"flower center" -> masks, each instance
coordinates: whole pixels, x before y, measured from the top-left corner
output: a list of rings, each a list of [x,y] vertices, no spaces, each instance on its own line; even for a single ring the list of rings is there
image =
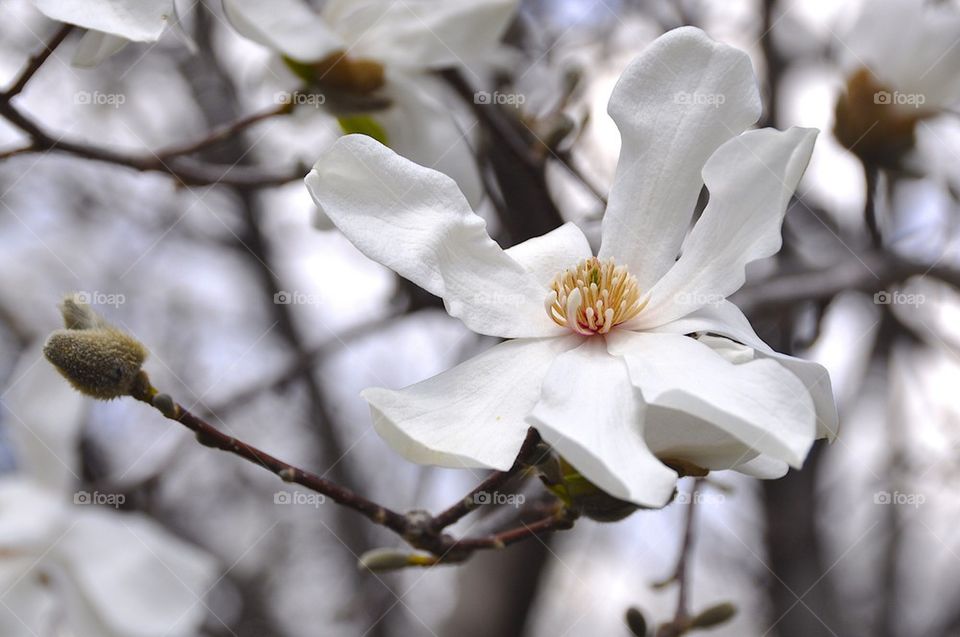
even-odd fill
[[[557,275],[552,281],[545,305],[548,314],[553,321],[582,335],[607,334],[612,327],[636,317],[647,303],[647,298],[641,295],[636,278],[628,272],[625,266],[615,264],[613,258],[601,261],[595,257],[591,257]]]
[[[918,93],[903,93],[885,86],[867,68],[862,68],[848,78],[845,92],[839,97],[835,107],[834,134],[843,146],[868,163],[886,167],[899,166],[902,159],[916,144],[916,129],[919,122],[935,114],[926,104],[926,96]]]

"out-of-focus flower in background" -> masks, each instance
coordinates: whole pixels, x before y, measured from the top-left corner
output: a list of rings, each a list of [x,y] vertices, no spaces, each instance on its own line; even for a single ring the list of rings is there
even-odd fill
[[[52,19],[81,27],[87,30],[75,51],[74,64],[81,66],[94,66],[123,48],[131,41],[142,42],[156,42],[167,26],[177,22],[175,0],[34,0],[35,7]]]
[[[474,205],[483,197],[481,179],[471,146],[473,131],[459,122],[449,104],[454,94],[432,73],[445,69],[467,70],[474,78],[495,60],[501,39],[516,10],[518,0],[476,0],[391,2],[387,0],[335,0],[325,3],[322,13],[317,13],[300,0],[265,3],[254,0],[224,0],[225,13],[239,33],[282,54],[290,67],[307,85],[305,98],[323,100],[337,115],[343,131],[369,134],[411,160],[436,169],[454,178]],[[386,104],[373,109],[364,109],[363,98],[383,98]],[[321,217],[318,223],[324,227],[328,222]]]
[[[905,156],[914,150],[918,126],[923,122],[943,115],[945,109],[960,101],[960,48],[956,45],[960,32],[960,11],[949,5],[940,6],[918,0],[885,0],[885,2],[863,2],[858,16],[847,32],[840,34],[839,59],[847,79],[845,91],[838,99],[834,132],[840,142],[866,164],[893,169],[904,168]]]
[[[662,36],[626,70],[611,97],[609,109],[623,136],[620,159],[603,224],[603,244],[596,259],[582,233],[573,223],[505,251],[493,242],[455,184],[443,175],[405,160],[368,137],[346,136],[319,160],[306,182],[317,204],[361,251],[443,299],[448,312],[475,332],[510,339],[450,371],[403,390],[367,389],[378,433],[409,460],[451,467],[510,468],[530,425],[586,478],[614,497],[646,506],[662,507],[673,494],[678,471],[732,469],[767,477],[784,475],[788,464],[799,468],[815,437],[836,434],[836,413],[827,372],[817,364],[776,354],[758,338],[741,312],[724,299],[745,283],[745,265],[779,250],[781,218],[812,151],[816,131],[801,129],[742,132],[760,116],[760,101],[749,57],[733,48],[712,42],[699,30],[686,27]],[[704,182],[711,200],[690,235],[684,240]],[[688,338],[703,331],[727,337]]]
[[[80,637],[189,637],[195,634],[208,613],[204,597],[218,575],[217,563],[208,553],[173,536],[147,515],[117,510],[124,505],[124,494],[83,491],[80,487],[79,443],[87,402],[43,362],[38,347],[27,348],[13,373],[4,398],[10,437],[17,455],[17,470],[0,478],[0,633],[11,637],[64,634]]]

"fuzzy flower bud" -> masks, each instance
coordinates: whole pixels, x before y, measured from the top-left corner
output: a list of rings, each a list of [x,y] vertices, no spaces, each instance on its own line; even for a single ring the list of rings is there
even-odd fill
[[[77,301],[75,297],[67,297],[60,306],[66,329],[56,330],[50,335],[44,347],[44,355],[68,381],[77,390],[91,397],[107,400],[130,394],[141,380],[141,367],[147,355],[147,350],[139,341],[108,323],[86,304]]]

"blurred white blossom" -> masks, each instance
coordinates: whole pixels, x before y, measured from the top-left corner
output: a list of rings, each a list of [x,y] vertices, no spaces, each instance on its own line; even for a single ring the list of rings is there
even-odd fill
[[[322,13],[316,13],[300,0],[285,0],[267,3],[252,0],[223,0],[226,15],[238,32],[300,64],[312,65],[321,84],[349,85],[348,90],[379,94],[391,101],[388,108],[370,113],[370,119],[383,129],[386,143],[403,156],[453,177],[472,203],[478,204],[484,191],[471,146],[472,131],[458,122],[449,103],[455,98],[433,72],[457,67],[468,72],[470,82],[497,57],[501,37],[516,12],[517,0],[417,0],[399,3],[386,0],[331,0],[325,4]]]
[[[11,637],[62,634],[84,637],[193,636],[208,613],[203,598],[218,574],[213,557],[173,536],[144,514],[116,511],[123,503],[123,494],[78,491],[80,426],[85,412],[83,396],[71,389],[41,357],[39,347],[28,348],[12,376],[12,382],[4,397],[9,435],[18,454],[19,469],[0,478],[0,634]]]
[[[74,64],[81,66],[94,66],[121,49],[130,41],[143,42],[156,42],[169,24],[176,22],[176,9],[174,0],[34,0],[36,7],[44,14],[52,19],[82,27],[87,30],[75,51]]]

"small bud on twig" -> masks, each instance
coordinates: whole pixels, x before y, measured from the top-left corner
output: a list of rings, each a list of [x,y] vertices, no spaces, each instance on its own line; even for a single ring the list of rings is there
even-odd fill
[[[625,619],[628,627],[633,635],[636,637],[647,637],[647,623],[645,618],[641,611],[636,607],[632,607],[627,610]]]
[[[439,558],[431,555],[411,553],[389,548],[377,548],[366,552],[359,558],[358,565],[360,569],[375,572],[391,571],[414,566],[422,567],[435,565],[439,562]]]
[[[728,602],[715,605],[702,611],[690,621],[690,627],[699,629],[715,627],[728,621],[736,614],[737,610],[733,604]]]
[[[139,341],[108,323],[87,305],[78,301],[75,297],[67,297],[60,306],[66,328],[54,331],[48,339],[44,347],[44,355],[70,383],[77,390],[91,397],[107,400],[130,394],[146,381],[141,376],[141,367],[147,355],[147,350]]]
[[[152,405],[166,417],[172,419],[177,419],[178,413],[178,408],[174,400],[169,394],[161,393],[153,397],[152,401]]]

